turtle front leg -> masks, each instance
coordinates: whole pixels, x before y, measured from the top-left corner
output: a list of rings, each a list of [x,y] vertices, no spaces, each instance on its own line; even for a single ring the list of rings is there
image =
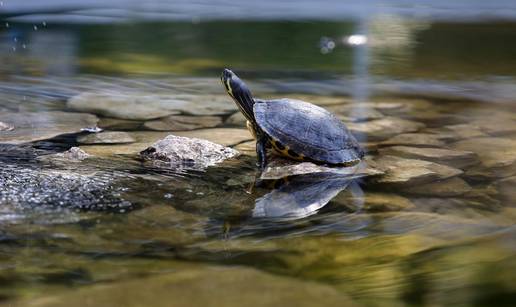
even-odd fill
[[[267,139],[262,133],[260,136],[259,134],[256,144],[256,150],[259,167],[262,172],[264,170],[267,164],[266,147],[267,143]]]

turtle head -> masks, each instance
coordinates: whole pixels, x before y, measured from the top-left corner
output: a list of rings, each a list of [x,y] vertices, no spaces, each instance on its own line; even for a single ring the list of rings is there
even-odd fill
[[[222,72],[221,80],[229,96],[233,99],[240,110],[248,121],[255,122],[253,108],[255,102],[249,89],[245,83],[234,73],[228,69],[224,69],[223,74]]]

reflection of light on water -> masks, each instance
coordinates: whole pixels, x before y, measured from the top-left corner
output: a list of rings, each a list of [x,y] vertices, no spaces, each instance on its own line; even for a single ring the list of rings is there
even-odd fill
[[[320,52],[323,54],[331,53],[336,46],[336,44],[332,38],[322,36],[319,42]]]
[[[344,44],[353,45],[361,45],[366,44],[368,40],[366,35],[355,34],[343,38],[343,42]]]

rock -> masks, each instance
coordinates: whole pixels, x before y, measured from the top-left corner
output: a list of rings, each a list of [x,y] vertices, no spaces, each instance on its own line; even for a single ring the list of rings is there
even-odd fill
[[[432,162],[413,159],[407,159],[388,155],[386,156],[381,156],[375,160],[377,167],[386,173],[375,180],[377,183],[384,184],[391,184],[405,186],[411,186],[433,182],[437,180],[441,180],[457,176],[463,173],[461,170]]]
[[[135,139],[135,143],[121,144],[111,144],[89,145],[81,145],[82,149],[89,154],[96,156],[103,157],[111,157],[114,155],[135,155],[150,146],[155,142],[166,137],[170,133],[166,132],[136,131],[138,132],[128,132],[131,137]]]
[[[3,122],[0,122],[0,131],[12,131],[14,128],[15,127],[11,125]]]
[[[135,139],[131,137],[130,133],[124,132],[110,131],[106,131],[106,132],[86,134],[87,135],[82,135],[77,138],[77,142],[81,144],[121,144],[134,143]]]
[[[236,106],[226,96],[204,95],[178,94],[160,94],[136,92],[132,93],[108,92],[85,92],[71,98],[67,103],[67,107],[72,110],[92,113],[108,117],[133,120],[147,120],[159,118],[182,113],[197,115],[215,115],[226,114],[235,110]]]
[[[278,179],[291,176],[314,173],[332,173],[353,178],[376,176],[383,174],[384,173],[373,166],[375,165],[367,162],[369,161],[363,161],[356,165],[348,167],[331,167],[324,165],[319,165],[309,162],[298,162],[283,158],[274,156],[269,159],[267,167],[261,174],[261,179],[265,180]]]
[[[239,150],[237,151],[243,152],[250,155],[256,155],[256,142],[254,139],[253,141],[249,141],[241,143],[235,146],[234,145],[234,149]]]
[[[50,170],[38,168],[32,169],[0,162],[0,200],[0,207],[6,204],[12,206],[18,214],[34,215],[59,212],[60,209],[75,209],[101,211],[112,211],[129,210],[133,205],[121,196],[122,188],[114,185],[116,178],[108,174],[99,174],[87,175],[65,170]]]
[[[472,190],[471,186],[462,179],[458,177],[452,177],[452,178],[416,186],[407,188],[402,190],[402,192],[410,194],[419,195],[431,196],[436,197],[450,197],[464,195]]]
[[[434,129],[432,130],[434,133],[443,134],[450,136],[451,140],[456,141],[465,139],[483,137],[488,135],[485,133],[477,126],[469,124],[458,124],[456,125],[451,125],[445,126],[439,129]]]
[[[131,131],[138,130],[142,127],[143,123],[141,121],[129,120],[103,117],[99,119],[98,127],[105,129],[118,131],[123,130],[127,130]]]
[[[506,202],[509,204],[513,203],[516,198],[516,176],[511,176],[513,177],[510,177],[498,180],[493,183],[492,186],[493,187],[497,189],[502,200]]]
[[[141,277],[136,279],[100,284],[62,292],[58,294],[48,294],[39,298],[15,302],[8,302],[13,306],[50,306],[54,307],[65,306],[133,306],[150,306],[201,307],[214,305],[227,307],[242,306],[264,307],[269,306],[295,306],[304,307],[320,305],[329,306],[355,306],[352,300],[346,295],[330,286],[320,283],[280,276],[241,266],[215,266],[199,265],[195,268],[189,268],[176,269],[171,273],[163,273],[148,277]]]
[[[355,123],[350,123],[347,125],[350,130],[358,139],[362,141],[366,140],[370,141],[379,140],[384,140],[398,134],[417,131],[425,127],[424,124],[394,117],[386,117],[384,118],[365,122]]]
[[[466,175],[473,177],[494,178],[499,178],[511,176],[516,174],[516,140],[504,138],[488,137],[484,137],[482,138],[474,138],[461,141],[450,145],[455,149],[475,152],[479,157],[481,164],[475,166],[467,170]]]
[[[236,150],[205,140],[194,138],[190,138],[172,135],[166,136],[166,138],[155,143],[151,146],[140,153],[143,158],[151,160],[156,160],[168,162],[175,164],[189,164],[203,168],[204,167],[210,166],[236,156],[239,154]]]
[[[162,131],[181,131],[215,127],[222,124],[222,119],[217,116],[190,116],[172,115],[167,117],[156,120],[150,121],[144,123],[144,128],[151,130]]]
[[[116,93],[86,92],[70,98],[67,103],[67,108],[77,111],[93,113],[104,116],[122,119],[137,120],[145,120],[167,116],[168,115],[180,113],[179,109],[187,104],[185,100],[172,97],[165,97],[151,94],[133,93]]]
[[[408,199],[399,195],[391,193],[367,192],[358,200],[359,204],[357,204],[357,197],[347,193],[341,193],[331,201],[344,206],[353,212],[361,211],[368,212],[376,212],[399,211],[407,210],[415,208],[415,205]]]
[[[407,133],[405,134],[400,134],[379,143],[382,146],[405,145],[409,146],[422,147],[444,147],[446,137],[439,134],[417,133]]]
[[[229,128],[213,128],[209,129],[202,129],[190,131],[178,132],[173,133],[176,135],[185,137],[205,139],[210,141],[216,143],[226,146],[233,146],[241,143],[247,141],[253,140],[253,137],[247,129]]]
[[[226,119],[225,124],[234,126],[238,126],[245,127],[246,125],[247,119],[243,116],[241,112],[237,112],[233,114]]]
[[[79,162],[91,157],[91,156],[80,148],[78,147],[71,147],[70,149],[64,152],[51,155],[37,157],[41,160],[45,161],[60,160],[64,160],[72,162]]]
[[[383,148],[379,150],[380,154],[387,155],[391,155],[411,159],[419,159],[439,163],[457,168],[462,168],[479,163],[477,156],[474,152],[468,151],[463,151],[435,148],[423,148],[403,146],[393,146],[391,147]]]
[[[383,118],[384,116],[382,113],[371,107],[364,106],[361,104],[351,104],[347,105],[337,105],[325,108],[336,115],[342,120],[346,122],[352,122],[350,121],[356,122],[372,120]]]
[[[51,112],[31,112],[9,113],[0,113],[0,121],[6,123],[15,127],[15,129],[8,131],[4,131],[0,133],[0,143],[14,144],[18,144],[52,138],[59,135],[80,132],[81,128],[87,127],[96,126],[98,120],[96,116],[89,114],[53,111]]]

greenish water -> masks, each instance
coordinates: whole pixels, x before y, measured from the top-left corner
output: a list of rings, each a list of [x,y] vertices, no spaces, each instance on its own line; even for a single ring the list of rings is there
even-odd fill
[[[367,20],[327,21],[310,20],[256,21],[151,22],[84,24],[37,23],[8,22],[0,31],[0,121],[14,126],[14,131],[0,130],[0,305],[86,306],[90,304],[168,306],[172,300],[180,306],[219,305],[223,306],[316,305],[414,306],[513,306],[516,301],[516,251],[514,193],[516,170],[516,115],[515,110],[516,24],[511,21],[458,22],[381,16]],[[249,82],[255,96],[300,98],[324,106],[342,118],[368,150],[368,163],[383,169],[386,173],[354,180],[326,174],[299,176],[253,188],[256,171],[252,140],[219,82],[220,71],[229,66]],[[107,95],[149,96],[166,106],[166,97],[180,97],[190,103],[179,113],[190,116],[190,123],[158,130],[151,119],[126,119],[120,107],[107,115],[106,110],[79,111],[68,103],[72,97],[94,90]],[[203,138],[238,149],[243,155],[204,170],[188,165],[166,167],[140,161],[138,152],[169,134]],[[406,182],[395,182],[405,175],[387,170],[395,164],[385,156],[429,161],[453,168],[453,176],[440,169]],[[130,144],[83,144],[79,139],[88,133],[78,131],[96,122],[107,131],[125,131],[135,140]],[[78,162],[56,159],[50,155],[68,150],[76,145],[94,157]],[[418,163],[401,161],[407,178],[427,170]],[[345,45],[347,36],[360,34],[368,38],[367,45]],[[448,154],[429,152],[435,148],[455,151]],[[411,133],[410,142],[395,138]]]

